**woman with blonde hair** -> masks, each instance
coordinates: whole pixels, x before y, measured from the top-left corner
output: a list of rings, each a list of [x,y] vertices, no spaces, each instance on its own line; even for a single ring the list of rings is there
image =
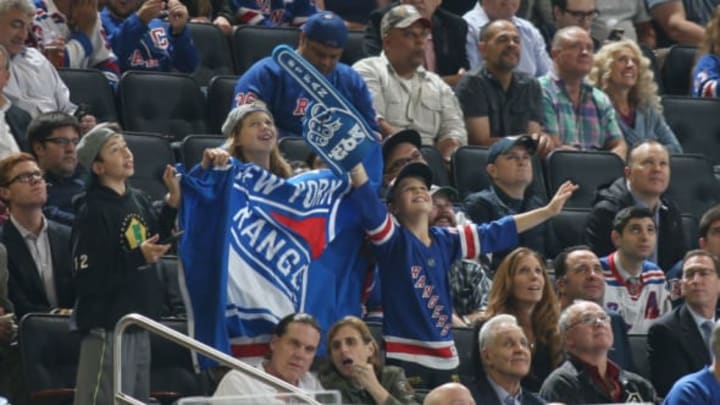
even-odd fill
[[[719,96],[718,83],[720,80],[720,6],[716,7],[712,17],[707,24],[704,37],[697,52],[698,58],[692,73],[693,80],[691,92],[692,96],[697,97],[704,97],[715,98]]]
[[[330,390],[338,390],[342,396],[342,403],[355,404],[378,404],[383,405],[406,404],[417,404],[414,398],[412,389],[406,379],[403,369],[392,366],[383,366],[378,345],[365,322],[355,316],[347,316],[334,324],[328,334],[328,353],[330,357],[330,364],[320,373],[319,378],[324,388]]]
[[[206,169],[210,164],[217,165],[224,165],[228,160],[230,156],[234,157],[245,163],[254,163],[280,177],[287,178],[293,174],[290,164],[281,156],[278,146],[278,132],[271,113],[264,104],[257,102],[239,106],[230,111],[221,129],[226,141],[222,147],[205,150],[201,164],[202,168]]]
[[[605,44],[595,55],[592,69],[588,77],[589,83],[607,93],[613,105],[618,116],[618,121],[629,148],[638,143],[645,140],[655,140],[666,146],[671,153],[682,153],[682,148],[675,135],[663,118],[658,89],[650,63],[634,41],[628,39]]]
[[[499,314],[510,314],[516,317],[530,344],[532,356],[530,373],[523,379],[522,386],[532,392],[538,392],[544,380],[563,360],[561,339],[557,329],[559,318],[559,306],[558,301],[544,267],[544,261],[539,253],[524,247],[519,247],[506,256],[499,266],[493,278],[493,284],[489,294],[488,305],[484,319],[476,325],[475,332],[476,337],[485,321]],[[483,373],[478,345],[473,347],[473,359],[476,366],[476,374]]]

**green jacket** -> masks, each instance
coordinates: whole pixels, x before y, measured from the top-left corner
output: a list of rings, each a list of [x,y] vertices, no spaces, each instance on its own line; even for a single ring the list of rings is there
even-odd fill
[[[343,404],[364,405],[371,405],[376,403],[370,394],[364,389],[359,388],[353,385],[350,379],[344,377],[338,373],[334,367],[331,365],[319,374],[319,379],[324,388],[328,390],[336,390],[341,393]],[[414,396],[413,389],[407,381],[403,369],[393,366],[384,366],[379,379],[380,384],[388,391],[390,395],[384,404],[377,405],[419,405]]]

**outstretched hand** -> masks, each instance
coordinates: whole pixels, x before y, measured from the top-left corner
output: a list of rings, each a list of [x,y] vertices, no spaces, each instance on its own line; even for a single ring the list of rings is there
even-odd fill
[[[579,187],[579,186],[575,184],[568,180],[563,183],[558,189],[552,199],[548,204],[547,207],[553,216],[558,214],[563,208],[566,203],[572,195]]]

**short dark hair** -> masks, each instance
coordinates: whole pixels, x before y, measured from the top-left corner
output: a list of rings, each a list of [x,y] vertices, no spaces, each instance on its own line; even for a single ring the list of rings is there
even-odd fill
[[[649,208],[636,206],[631,206],[623,209],[618,212],[613,220],[612,229],[617,232],[622,234],[629,221],[636,218],[650,218],[655,225],[655,220],[653,212]]]
[[[712,224],[717,221],[720,221],[720,204],[707,210],[702,216],[699,223],[699,236],[704,238],[708,238],[708,233]]]
[[[278,337],[282,337],[286,333],[288,328],[291,323],[300,323],[308,325],[312,327],[318,331],[322,336],[322,331],[320,326],[315,318],[311,315],[304,313],[292,313],[282,318],[275,328],[274,335]]]
[[[670,155],[669,151],[665,145],[655,140],[649,139],[645,139],[633,145],[628,149],[626,157],[626,166],[630,166],[632,153],[641,146],[648,144],[655,144],[661,146],[665,150],[668,155]]]
[[[36,143],[40,143],[50,137],[55,130],[59,128],[70,127],[74,128],[79,136],[81,132],[79,121],[74,116],[60,111],[54,111],[52,112],[47,112],[37,115],[30,123],[27,130],[28,141],[30,146],[31,153],[36,157],[32,147]]]
[[[491,21],[490,21],[483,26],[482,26],[478,35],[478,38],[480,42],[484,42],[488,40],[487,36],[487,32],[488,32],[490,27],[496,23],[501,22],[506,22],[512,25],[519,31],[518,27],[517,26],[513,21],[506,19],[499,19]]]
[[[574,245],[566,248],[556,256],[553,263],[555,278],[558,279],[564,277],[567,273],[567,259],[570,254],[577,251],[583,251],[587,250],[592,252],[592,249],[587,245]]]
[[[702,249],[695,249],[687,252],[683,258],[683,269],[684,271],[685,264],[690,258],[695,257],[707,257],[711,259],[715,268],[716,273],[720,278],[720,259],[709,251]]]
[[[567,8],[567,0],[552,0],[552,2],[551,2],[553,7],[557,7],[561,9],[562,10],[566,10]]]

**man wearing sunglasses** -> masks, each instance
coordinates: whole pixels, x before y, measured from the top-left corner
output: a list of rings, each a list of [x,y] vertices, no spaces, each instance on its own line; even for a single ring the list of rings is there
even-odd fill
[[[50,219],[71,227],[75,217],[75,211],[72,205],[72,200],[75,196],[83,191],[85,172],[78,165],[76,146],[80,139],[80,125],[77,119],[68,113],[56,112],[41,113],[32,120],[28,128],[28,135],[31,151],[44,175],[47,186],[47,201],[43,210],[46,216]]]
[[[0,233],[0,241],[7,247],[9,279],[8,288],[10,299],[14,305],[17,319],[30,312],[65,312],[74,305],[74,292],[72,278],[72,259],[70,255],[70,228],[47,219],[41,211],[47,200],[47,187],[41,170],[31,155],[26,153],[17,153],[0,160],[0,196],[10,210],[10,219],[4,224]]]
[[[559,322],[559,329],[564,341],[568,359],[545,380],[539,394],[548,401],[560,401],[571,404],[643,402],[657,403],[657,395],[650,382],[638,375],[623,369],[608,359],[608,353],[613,344],[613,335],[609,317],[599,304],[588,301],[579,301],[567,307],[562,313]]]

